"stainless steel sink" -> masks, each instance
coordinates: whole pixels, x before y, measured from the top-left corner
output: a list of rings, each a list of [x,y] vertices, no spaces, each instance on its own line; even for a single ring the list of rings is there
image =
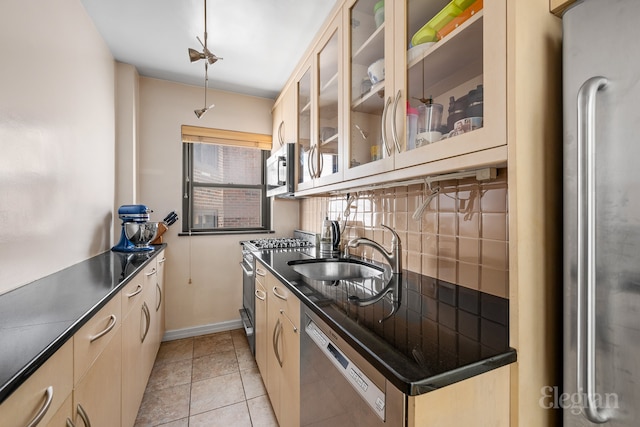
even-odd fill
[[[384,273],[384,269],[380,267],[357,260],[346,258],[321,258],[323,259],[301,260],[295,260],[288,263],[296,272],[312,280],[325,281],[350,280],[374,277],[382,277]]]

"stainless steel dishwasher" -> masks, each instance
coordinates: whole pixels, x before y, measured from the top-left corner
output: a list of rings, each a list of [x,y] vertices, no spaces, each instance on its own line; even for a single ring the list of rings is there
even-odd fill
[[[352,348],[309,309],[304,309],[302,316],[302,323],[305,332],[301,336],[301,426],[377,426],[403,426],[405,419],[405,396],[379,372]]]

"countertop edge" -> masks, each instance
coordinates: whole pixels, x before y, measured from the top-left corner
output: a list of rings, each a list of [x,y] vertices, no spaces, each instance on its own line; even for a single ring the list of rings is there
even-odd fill
[[[296,295],[301,302],[324,320],[337,328],[337,332],[368,361],[383,372],[384,376],[402,392],[410,396],[415,396],[430,392],[510,364],[517,361],[517,353],[515,349],[511,348],[503,353],[439,374],[428,377],[418,381],[411,380],[402,376],[371,352],[357,339],[337,324],[323,311],[321,307],[317,306],[304,295],[275,269],[267,263],[262,263],[277,279]]]
[[[58,350],[95,314],[103,307],[125,286],[157,256],[161,251],[167,247],[166,243],[158,244],[156,250],[149,252],[152,256],[137,268],[101,299],[96,302],[91,309],[79,318],[68,328],[32,359],[12,377],[0,387],[0,405],[34,373]],[[99,256],[111,250],[100,253],[95,256]],[[94,257],[92,257],[80,262],[85,262]],[[22,286],[29,286],[28,283]]]

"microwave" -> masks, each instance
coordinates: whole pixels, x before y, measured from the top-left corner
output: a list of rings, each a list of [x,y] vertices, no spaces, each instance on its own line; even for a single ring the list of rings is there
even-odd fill
[[[295,189],[295,143],[286,143],[266,160],[266,183],[267,197],[272,197],[293,198]]]

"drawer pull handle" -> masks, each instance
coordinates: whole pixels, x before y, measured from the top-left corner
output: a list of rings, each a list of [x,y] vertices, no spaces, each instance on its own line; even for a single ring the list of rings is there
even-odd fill
[[[53,396],[53,386],[48,386],[45,392],[45,400],[43,405],[35,416],[27,425],[27,427],[34,427],[38,425],[48,411],[52,402]]]
[[[256,274],[258,274],[260,276],[264,276],[266,275],[266,271],[259,268],[256,268]]]
[[[298,332],[298,329],[296,325],[295,325],[284,311],[283,309],[279,309],[280,314],[282,314],[291,325],[292,327],[293,332],[296,333]]]
[[[66,427],[75,427],[75,425],[68,417],[66,420]]]
[[[264,301],[266,298],[266,292],[262,291],[264,290],[256,289],[254,295],[255,293],[256,298],[257,298],[262,301]]]
[[[109,323],[105,329],[99,333],[95,335],[90,337],[90,342],[92,342],[102,337],[108,333],[115,327],[117,320],[116,316],[113,314],[111,314]]]
[[[162,259],[158,260],[158,263],[161,264],[165,262],[166,260],[166,259],[164,256]]]
[[[77,412],[86,427],[91,427],[91,423],[89,418],[87,414],[80,404],[78,404],[77,407]]]
[[[145,274],[147,277],[156,274],[156,268],[154,267],[150,272]]]
[[[132,298],[134,296],[139,294],[143,289],[142,285],[138,284],[136,290],[126,295],[128,298]]]
[[[275,285],[272,290],[274,295],[280,299],[286,301],[287,299],[286,295],[285,295],[278,293],[277,289],[278,289]]]

